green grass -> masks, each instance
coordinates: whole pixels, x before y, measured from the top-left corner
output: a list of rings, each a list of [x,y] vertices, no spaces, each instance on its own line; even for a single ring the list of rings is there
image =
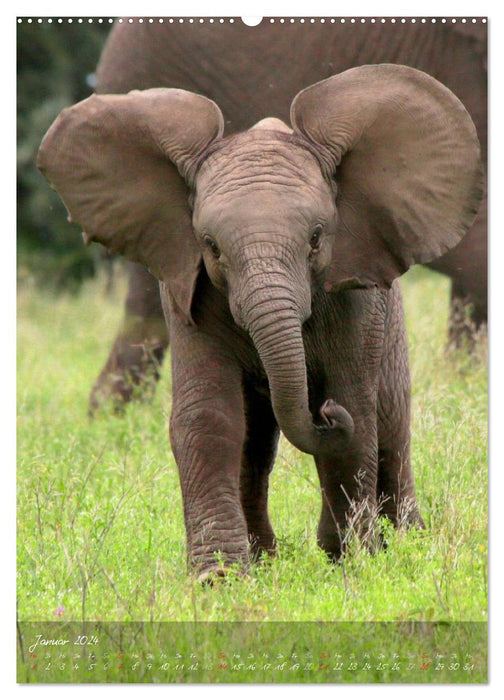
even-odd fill
[[[196,584],[186,570],[185,537],[177,469],[169,447],[168,424],[171,397],[168,362],[152,403],[131,405],[123,417],[105,415],[91,422],[86,418],[89,390],[108,353],[120,320],[125,281],[121,275],[112,296],[104,296],[104,279],[87,282],[78,297],[40,292],[26,276],[20,283],[18,299],[18,586],[18,619],[23,622],[151,621],[228,623],[233,622],[401,621],[406,624],[487,620],[487,376],[485,339],[480,340],[475,358],[462,351],[448,354],[445,347],[448,309],[448,280],[424,269],[415,269],[403,279],[413,385],[413,459],[419,503],[427,528],[424,532],[388,532],[389,549],[372,556],[356,544],[342,567],[329,565],[315,541],[320,498],[313,461],[283,441],[271,480],[270,515],[280,545],[277,558],[254,567],[248,575],[208,589]]]

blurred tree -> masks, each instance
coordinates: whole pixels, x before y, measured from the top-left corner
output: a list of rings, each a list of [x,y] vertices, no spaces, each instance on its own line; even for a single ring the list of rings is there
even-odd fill
[[[92,94],[94,73],[101,50],[111,26],[107,19],[102,22],[75,19],[70,23],[66,17],[60,24],[56,17],[50,24],[45,17],[41,24],[34,19],[30,24],[25,18],[17,26],[17,211],[18,272],[21,277],[28,274],[41,281],[60,287],[78,289],[82,280],[95,273],[100,254],[98,247],[85,248],[74,226],[67,223],[64,205],[37,169],[35,163],[38,148],[45,132],[62,109]]]

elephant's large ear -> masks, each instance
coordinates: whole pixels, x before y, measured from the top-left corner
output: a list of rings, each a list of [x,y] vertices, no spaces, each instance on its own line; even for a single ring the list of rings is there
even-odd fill
[[[48,131],[39,149],[38,166],[61,196],[72,219],[84,229],[86,241],[98,241],[114,252],[147,266],[153,275],[164,282],[181,311],[189,318],[192,296],[201,258],[193,232],[188,201],[190,184],[200,155],[211,142],[222,135],[223,119],[219,108],[207,98],[181,90],[160,88],[133,92],[126,95],[95,95],[62,112]]]
[[[317,152],[326,175],[337,180],[338,191],[337,200],[339,223],[333,249],[333,260],[327,274],[326,289],[363,284],[386,286],[415,263],[425,263],[443,254],[460,240],[474,219],[481,199],[482,181],[478,138],[471,119],[462,104],[447,88],[423,72],[403,66],[385,64],[358,67],[315,84],[299,93],[292,104],[291,118],[294,129],[310,142]]]

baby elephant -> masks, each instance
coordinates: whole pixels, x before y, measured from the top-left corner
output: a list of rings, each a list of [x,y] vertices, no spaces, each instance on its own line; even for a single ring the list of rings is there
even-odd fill
[[[51,127],[40,148],[38,165],[63,198],[73,220],[85,230],[85,237],[146,266],[160,281],[165,315],[170,321],[173,403],[170,425],[171,443],[180,473],[190,563],[202,580],[223,574],[231,564],[245,565],[257,552],[275,550],[275,538],[267,512],[268,478],[274,462],[280,429],[295,447],[315,457],[322,491],[322,510],[318,530],[318,543],[334,560],[341,556],[350,515],[359,512],[364,533],[377,508],[396,524],[423,525],[416,503],[410,460],[410,381],[400,289],[395,279],[416,263],[428,263],[461,240],[476,215],[481,196],[481,172],[478,139],[471,119],[456,96],[427,74],[407,67],[387,64],[357,67],[308,87],[297,95],[291,106],[292,129],[276,118],[265,119],[245,133],[223,138],[223,116],[216,104],[202,96],[178,89],[158,88],[121,95],[95,95],[64,111]]]

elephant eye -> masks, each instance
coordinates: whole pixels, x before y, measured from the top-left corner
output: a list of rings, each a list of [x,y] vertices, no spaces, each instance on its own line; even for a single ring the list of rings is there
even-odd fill
[[[318,251],[320,244],[320,240],[323,233],[323,229],[322,225],[318,224],[314,229],[311,235],[310,240],[310,245],[313,251]]]
[[[213,256],[217,259],[220,257],[220,250],[218,246],[215,242],[210,236],[206,235],[205,235],[203,239],[204,244],[209,248]]]

